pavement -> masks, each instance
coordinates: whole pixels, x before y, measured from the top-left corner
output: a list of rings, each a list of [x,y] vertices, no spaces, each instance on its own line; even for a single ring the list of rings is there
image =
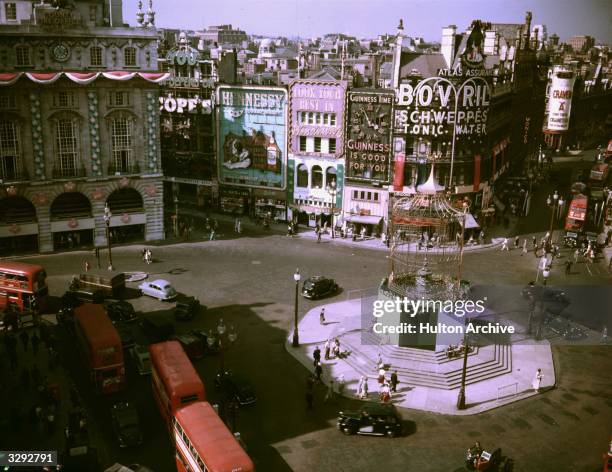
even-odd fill
[[[541,384],[542,392],[555,386],[555,372],[550,345],[547,340],[538,341],[521,339],[520,344],[486,347],[475,354],[469,356],[467,382],[471,399],[466,409],[458,410],[456,404],[459,388],[446,389],[423,385],[410,385],[400,376],[400,389],[392,398],[392,403],[398,407],[454,415],[473,415],[537,395],[531,385],[535,373],[539,367],[545,374]],[[291,347],[292,333],[288,336],[285,344],[287,352],[313,373],[313,352],[317,346],[322,350],[326,340],[338,338],[342,347],[351,346],[347,359],[322,360],[324,383],[329,386],[330,380],[334,380],[337,389],[339,379],[343,378],[346,386],[346,396],[357,397],[356,391],[361,375],[368,376],[370,390],[369,401],[377,400],[377,356],[380,351],[379,346],[373,346],[369,349],[361,344],[362,332],[368,329],[362,327],[362,301],[358,299],[324,305],[327,323],[321,325],[319,315],[322,306],[311,309],[303,316],[299,324],[300,348]],[[463,357],[449,361],[442,356],[432,365],[427,365],[416,349],[400,348],[407,356],[401,357],[395,352],[393,359],[382,357],[387,367],[387,378],[393,370],[409,369],[422,383],[427,383],[427,378],[441,371],[441,369],[459,371],[463,361]],[[505,350],[502,368],[488,356],[490,350]],[[484,380],[471,380],[470,375],[484,376]],[[479,369],[478,374],[471,374],[470,369]],[[437,352],[443,353],[441,345]],[[486,371],[490,371],[492,375],[486,375]],[[357,354],[357,363],[353,360]],[[414,359],[409,354],[414,352]]]

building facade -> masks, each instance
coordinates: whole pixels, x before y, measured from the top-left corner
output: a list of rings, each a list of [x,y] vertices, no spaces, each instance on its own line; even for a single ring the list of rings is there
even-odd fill
[[[301,79],[293,82],[289,85],[290,108],[288,199],[293,209],[293,218],[302,224],[313,226],[326,223],[332,225],[332,214],[340,213],[344,188],[344,158],[345,148],[344,135],[346,82],[318,80]]]
[[[57,8],[46,3],[17,2],[16,19],[4,19],[0,27],[0,56],[4,66],[0,86],[0,156],[2,176],[2,194],[0,198],[0,242],[3,252],[35,251],[46,252],[81,246],[102,246],[106,244],[105,205],[110,208],[109,233],[113,242],[163,239],[162,187],[158,113],[158,83],[165,75],[157,73],[157,35],[154,25],[154,11],[148,14],[146,24],[142,13],[141,27],[126,27],[123,23],[120,1],[114,0],[105,5],[73,1],[68,8]],[[2,11],[12,13],[5,2],[1,3]]]

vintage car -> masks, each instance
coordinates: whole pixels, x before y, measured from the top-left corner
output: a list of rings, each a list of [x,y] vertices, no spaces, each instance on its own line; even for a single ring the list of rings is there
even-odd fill
[[[334,280],[321,276],[313,276],[304,281],[302,289],[302,294],[305,298],[314,299],[322,298],[329,295],[332,295],[338,292],[339,288]]]
[[[146,375],[151,373],[151,365],[150,354],[147,346],[136,344],[129,351],[132,358],[134,362],[134,364],[140,375]]]
[[[395,406],[389,404],[367,403],[360,410],[354,411],[340,411],[337,422],[337,429],[347,435],[359,434],[360,435],[373,435],[393,437],[402,435],[402,419]]]
[[[176,306],[174,310],[174,315],[177,320],[186,321],[193,319],[200,309],[201,307],[200,303],[198,299],[194,297],[186,297],[186,298],[178,300]]]
[[[139,285],[138,287],[141,293],[141,294],[150,296],[157,299],[161,301],[176,299],[177,293],[176,291],[169,282],[163,279],[158,279],[153,281],[146,281]]]
[[[216,375],[215,382],[215,387],[223,390],[226,395],[236,401],[241,406],[253,405],[258,400],[250,383],[250,382],[243,377],[231,371],[225,371]]]
[[[132,405],[126,402],[121,402],[113,405],[111,409],[111,413],[113,428],[117,437],[120,447],[132,447],[141,445],[143,441],[139,418],[137,411]]]
[[[107,303],[106,308],[107,313],[109,317],[113,323],[122,322],[127,322],[127,323],[136,321],[137,317],[133,305],[126,301],[114,301]]]

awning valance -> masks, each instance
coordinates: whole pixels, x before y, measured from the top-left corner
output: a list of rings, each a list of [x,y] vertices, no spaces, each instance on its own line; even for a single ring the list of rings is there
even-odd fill
[[[167,79],[171,75],[168,73],[151,73],[137,72],[115,71],[109,72],[59,72],[41,73],[27,72],[5,73],[0,73],[0,86],[12,85],[23,76],[36,83],[41,84],[52,84],[63,76],[74,82],[82,85],[86,85],[101,77],[112,80],[126,81],[137,77],[153,83],[159,83]]]
[[[472,214],[466,212],[465,217],[465,229],[479,228],[480,227],[478,223],[475,219]],[[463,222],[464,216],[462,215],[457,215],[457,220],[462,226]]]
[[[382,218],[381,216],[365,215],[347,215],[344,219],[346,222],[353,223],[363,224],[378,225]]]

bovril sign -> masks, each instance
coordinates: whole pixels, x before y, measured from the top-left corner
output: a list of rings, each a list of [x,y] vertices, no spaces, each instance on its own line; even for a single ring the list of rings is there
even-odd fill
[[[164,97],[159,97],[160,109],[158,110],[170,113],[191,113],[212,114],[212,106],[213,108],[212,100],[203,100],[199,98],[185,98],[179,97],[168,96]]]

